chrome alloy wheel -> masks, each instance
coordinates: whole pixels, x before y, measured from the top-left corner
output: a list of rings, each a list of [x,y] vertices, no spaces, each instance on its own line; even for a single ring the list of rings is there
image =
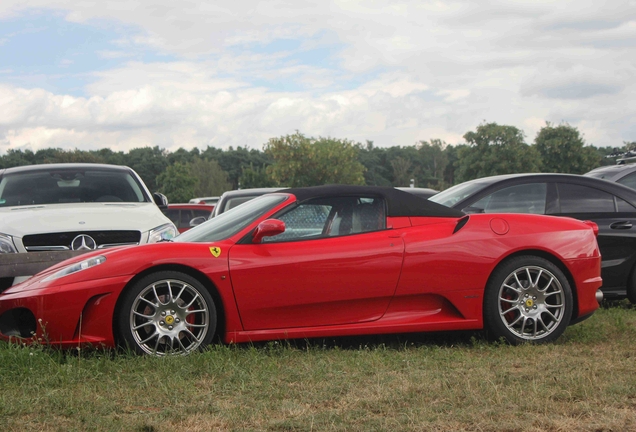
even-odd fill
[[[197,349],[205,338],[210,326],[210,319],[209,306],[199,291],[194,287],[186,282],[174,279],[167,279],[154,282],[143,289],[135,298],[132,304],[129,317],[130,330],[137,345],[146,353],[161,356],[169,354],[186,354]]]
[[[556,330],[563,319],[565,312],[565,295],[562,285],[554,274],[544,268],[536,266],[524,266],[517,269],[508,275],[499,289],[498,298],[499,315],[503,323],[511,333],[524,340],[535,341],[546,337]]]

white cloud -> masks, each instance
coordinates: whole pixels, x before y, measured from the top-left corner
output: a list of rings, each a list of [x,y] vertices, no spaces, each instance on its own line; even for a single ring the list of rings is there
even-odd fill
[[[106,19],[134,30],[118,37],[115,50],[100,50],[101,58],[120,62],[117,66],[94,72],[82,98],[9,83],[0,75],[0,151],[15,147],[112,148],[124,149],[128,146],[159,145],[168,148],[243,145],[259,148],[268,138],[299,130],[310,135],[327,135],[363,141],[369,139],[380,145],[407,145],[439,137],[455,144],[463,134],[485,120],[524,128],[529,142],[546,121],[566,121],[582,130],[588,141],[600,145],[620,145],[623,140],[636,140],[632,126],[635,65],[636,9],[630,0],[615,0],[610,5],[587,0],[500,1],[420,1],[379,0],[372,2],[289,0],[217,2],[182,1],[80,2],[69,0],[4,0],[0,5],[0,19],[13,19],[32,10],[62,12],[69,22],[97,25]],[[125,61],[141,49],[172,56],[172,61]],[[272,41],[298,40],[296,47],[276,48]],[[331,50],[316,59],[302,53],[327,47]]]

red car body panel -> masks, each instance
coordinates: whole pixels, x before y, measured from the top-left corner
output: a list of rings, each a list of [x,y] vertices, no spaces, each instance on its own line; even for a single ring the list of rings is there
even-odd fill
[[[482,214],[463,218],[435,217],[388,217],[385,230],[345,236],[292,242],[245,244],[239,242],[259,223],[295,201],[293,195],[231,237],[222,241],[206,243],[161,243],[96,251],[59,264],[0,294],[0,315],[17,308],[27,308],[38,320],[37,337],[66,348],[84,344],[114,346],[113,323],[119,298],[125,288],[148,272],[161,269],[178,270],[196,277],[212,292],[220,310],[224,342],[240,342],[276,339],[451,330],[481,329],[483,325],[482,307],[484,289],[492,272],[502,260],[516,254],[538,254],[558,263],[570,280],[576,303],[573,314],[578,318],[592,313],[599,306],[594,296],[601,285],[599,252],[592,227],[573,219],[544,216],[508,214],[504,215]],[[106,257],[106,263],[51,281],[44,280],[66,265],[99,255]],[[221,248],[219,257],[211,253],[211,247]]]
[[[377,320],[385,313],[398,283],[404,254],[404,243],[399,236],[395,237],[392,231],[380,231],[357,235],[354,242],[349,236],[310,240],[312,246],[307,248],[307,242],[235,245],[230,251],[230,264],[232,283],[245,330],[254,330],[346,324]],[[254,287],[259,291],[255,296]]]

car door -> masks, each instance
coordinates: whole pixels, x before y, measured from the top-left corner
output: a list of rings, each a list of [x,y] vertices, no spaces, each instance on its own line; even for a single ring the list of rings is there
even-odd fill
[[[401,270],[404,248],[402,239],[386,228],[386,217],[384,201],[378,198],[360,196],[318,199],[303,203],[275,217],[285,222],[286,230],[277,236],[266,238],[259,244],[236,244],[229,252],[230,275],[244,330],[255,330],[347,324],[379,319],[384,314],[395,291]]]
[[[584,185],[556,182],[558,202],[554,212],[549,213],[560,216],[567,216],[583,220],[591,220],[599,226],[599,233],[597,239],[602,257],[602,267],[603,289],[604,293],[610,293],[616,290],[624,290],[628,279],[636,262],[636,208],[620,198],[608,192]]]

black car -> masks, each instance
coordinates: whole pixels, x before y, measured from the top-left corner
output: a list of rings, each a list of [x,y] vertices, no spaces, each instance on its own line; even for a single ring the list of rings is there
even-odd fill
[[[599,167],[585,174],[584,175],[622,184],[636,190],[636,164],[622,164],[620,165],[614,165]]]
[[[602,256],[603,293],[606,298],[626,296],[636,304],[636,191],[620,184],[585,176],[562,174],[513,174],[482,178],[459,184],[429,198],[433,201],[469,213],[529,213],[571,217],[595,222],[599,226],[598,241]]]

